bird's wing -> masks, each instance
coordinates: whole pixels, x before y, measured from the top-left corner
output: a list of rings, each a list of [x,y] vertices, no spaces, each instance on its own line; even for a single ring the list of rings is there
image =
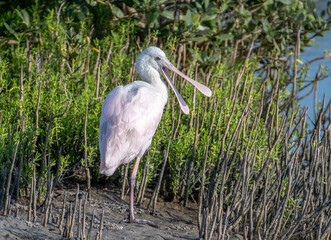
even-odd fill
[[[160,97],[160,94],[146,83],[142,82],[134,82],[128,85],[118,87],[109,93],[102,107],[102,113],[100,122],[99,137],[99,143],[101,158],[100,172],[107,175],[112,175],[119,165],[130,162],[134,158],[138,156],[142,156],[145,151],[149,146],[153,136],[160,121],[165,103]]]

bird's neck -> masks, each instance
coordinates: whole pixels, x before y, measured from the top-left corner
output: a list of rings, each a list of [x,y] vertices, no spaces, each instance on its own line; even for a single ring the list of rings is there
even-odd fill
[[[168,90],[166,85],[162,79],[158,71],[153,68],[149,66],[144,67],[140,68],[137,65],[137,69],[139,73],[140,78],[151,85],[155,88],[155,90],[159,91],[166,101],[168,100]]]

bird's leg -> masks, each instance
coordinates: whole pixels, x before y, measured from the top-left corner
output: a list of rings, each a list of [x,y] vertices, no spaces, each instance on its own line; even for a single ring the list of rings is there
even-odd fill
[[[142,219],[135,219],[134,214],[134,190],[136,178],[138,167],[140,162],[140,158],[138,157],[137,157],[134,165],[130,179],[130,204],[129,222],[132,223],[147,224],[154,227],[157,227],[157,225],[150,221]]]
[[[137,157],[135,162],[134,165],[131,175],[130,180],[130,207],[129,222],[133,222],[135,220],[134,213],[134,190],[136,178],[138,167],[140,162],[140,158],[138,157]]]

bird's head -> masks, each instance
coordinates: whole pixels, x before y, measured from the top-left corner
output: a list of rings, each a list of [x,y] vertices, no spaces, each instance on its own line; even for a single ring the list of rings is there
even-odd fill
[[[141,62],[145,65],[147,65],[153,68],[159,72],[161,72],[161,68],[165,66],[167,64],[171,64],[170,62],[163,51],[159,48],[157,47],[150,47],[146,49],[138,56],[138,62]]]
[[[171,70],[185,79],[195,86],[200,92],[209,97],[211,96],[211,90],[207,87],[192,79],[184,74],[175,67],[168,59],[165,54],[160,48],[156,47],[149,47],[142,52],[138,57],[137,62],[137,69],[141,77],[145,75],[147,70],[147,66],[152,68],[162,74],[169,84],[174,92],[179,102],[181,108],[184,113],[187,114],[189,113],[189,109],[187,105],[177,90],[175,86],[171,80],[170,76],[166,70],[167,69]]]

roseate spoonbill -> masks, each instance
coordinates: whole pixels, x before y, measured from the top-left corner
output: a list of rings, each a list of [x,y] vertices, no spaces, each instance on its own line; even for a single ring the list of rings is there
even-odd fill
[[[209,88],[197,82],[185,75],[172,65],[162,50],[156,47],[149,47],[142,52],[138,57],[136,66],[140,77],[143,81],[136,81],[124,86],[118,86],[109,93],[103,103],[99,132],[99,145],[101,158],[100,173],[111,176],[121,164],[126,164],[136,158],[130,180],[130,209],[128,222],[153,224],[152,222],[140,219],[135,219],[134,214],[134,188],[137,171],[140,160],[146,150],[151,144],[153,136],[161,119],[164,107],[168,99],[168,90],[166,85],[162,80],[159,73],[161,73],[168,82],[175,94],[179,102],[180,107],[185,114],[189,114],[189,108],[178,92],[169,75],[165,69],[170,69],[187,80],[206,96],[211,96],[211,92]]]

